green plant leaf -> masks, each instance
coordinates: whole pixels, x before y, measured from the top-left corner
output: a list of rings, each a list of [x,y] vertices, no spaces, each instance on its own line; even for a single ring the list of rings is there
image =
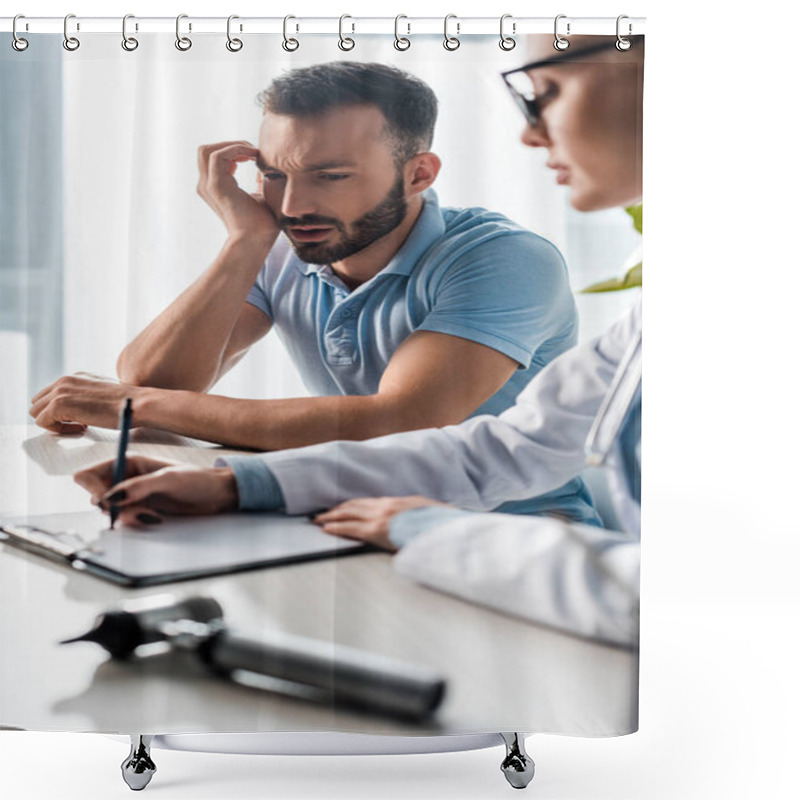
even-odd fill
[[[625,210],[631,217],[633,221],[635,230],[641,234],[642,232],[642,211],[643,207],[641,203],[626,207]]]
[[[623,278],[617,278],[599,282],[591,285],[581,290],[581,293],[598,293],[623,290],[642,286],[642,263],[640,262],[626,272]]]

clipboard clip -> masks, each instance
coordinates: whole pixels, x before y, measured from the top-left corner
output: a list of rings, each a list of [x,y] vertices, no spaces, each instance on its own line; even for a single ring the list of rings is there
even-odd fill
[[[11,544],[48,556],[73,561],[86,551],[97,554],[102,553],[102,549],[95,546],[85,540],[82,535],[74,531],[53,532],[44,530],[31,525],[3,522],[0,526],[0,531],[6,534],[6,540]]]

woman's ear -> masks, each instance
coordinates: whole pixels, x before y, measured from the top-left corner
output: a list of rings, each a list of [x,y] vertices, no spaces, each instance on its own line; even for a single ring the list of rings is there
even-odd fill
[[[441,168],[441,161],[437,155],[431,152],[417,153],[406,164],[404,169],[407,196],[418,194],[423,192],[433,184]]]

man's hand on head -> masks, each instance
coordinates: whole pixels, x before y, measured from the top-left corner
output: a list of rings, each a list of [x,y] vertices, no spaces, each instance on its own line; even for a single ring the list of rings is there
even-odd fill
[[[31,401],[30,415],[39,426],[54,433],[63,434],[83,433],[88,425],[107,428],[117,428],[119,421],[119,414],[123,401],[130,396],[134,402],[134,415],[137,408],[137,398],[141,398],[149,389],[118,382],[84,373],[62,377],[36,394]],[[143,424],[134,418],[134,424]]]
[[[249,193],[241,188],[235,178],[237,164],[256,160],[260,152],[250,142],[238,141],[203,145],[198,150],[198,164],[199,176],[197,191],[224,223],[231,239],[245,238],[256,242],[261,241],[269,249],[281,231],[261,192]]]

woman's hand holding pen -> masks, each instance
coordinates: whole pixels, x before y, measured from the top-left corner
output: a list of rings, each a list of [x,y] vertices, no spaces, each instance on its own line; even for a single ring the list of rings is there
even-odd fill
[[[73,479],[93,496],[91,501],[108,513],[113,503],[119,510],[118,519],[124,524],[137,527],[159,523],[167,515],[207,515],[237,510],[238,506],[238,492],[233,471],[229,468],[203,468],[137,455],[128,455],[126,463],[125,479],[115,484],[113,474],[115,460],[109,460],[76,473]],[[446,504],[420,496],[362,498],[352,499],[314,517],[314,521],[325,533],[361,540],[391,551],[396,549],[389,538],[389,526],[394,515],[410,509]]]
[[[238,506],[238,494],[233,471],[229,468],[202,468],[131,454],[127,458],[125,479],[115,485],[113,481],[114,459],[75,473],[74,480],[92,494],[92,501],[108,513],[112,503],[120,509],[118,518],[123,524],[139,527],[143,525],[159,523],[165,515],[206,515],[236,510]]]
[[[248,193],[240,187],[235,178],[236,167],[239,163],[258,160],[259,150],[247,141],[232,141],[201,146],[198,151],[198,162],[199,176],[197,191],[224,223],[231,239],[245,238],[250,241],[261,237],[269,250],[280,232],[277,221],[265,202],[262,192]]]

